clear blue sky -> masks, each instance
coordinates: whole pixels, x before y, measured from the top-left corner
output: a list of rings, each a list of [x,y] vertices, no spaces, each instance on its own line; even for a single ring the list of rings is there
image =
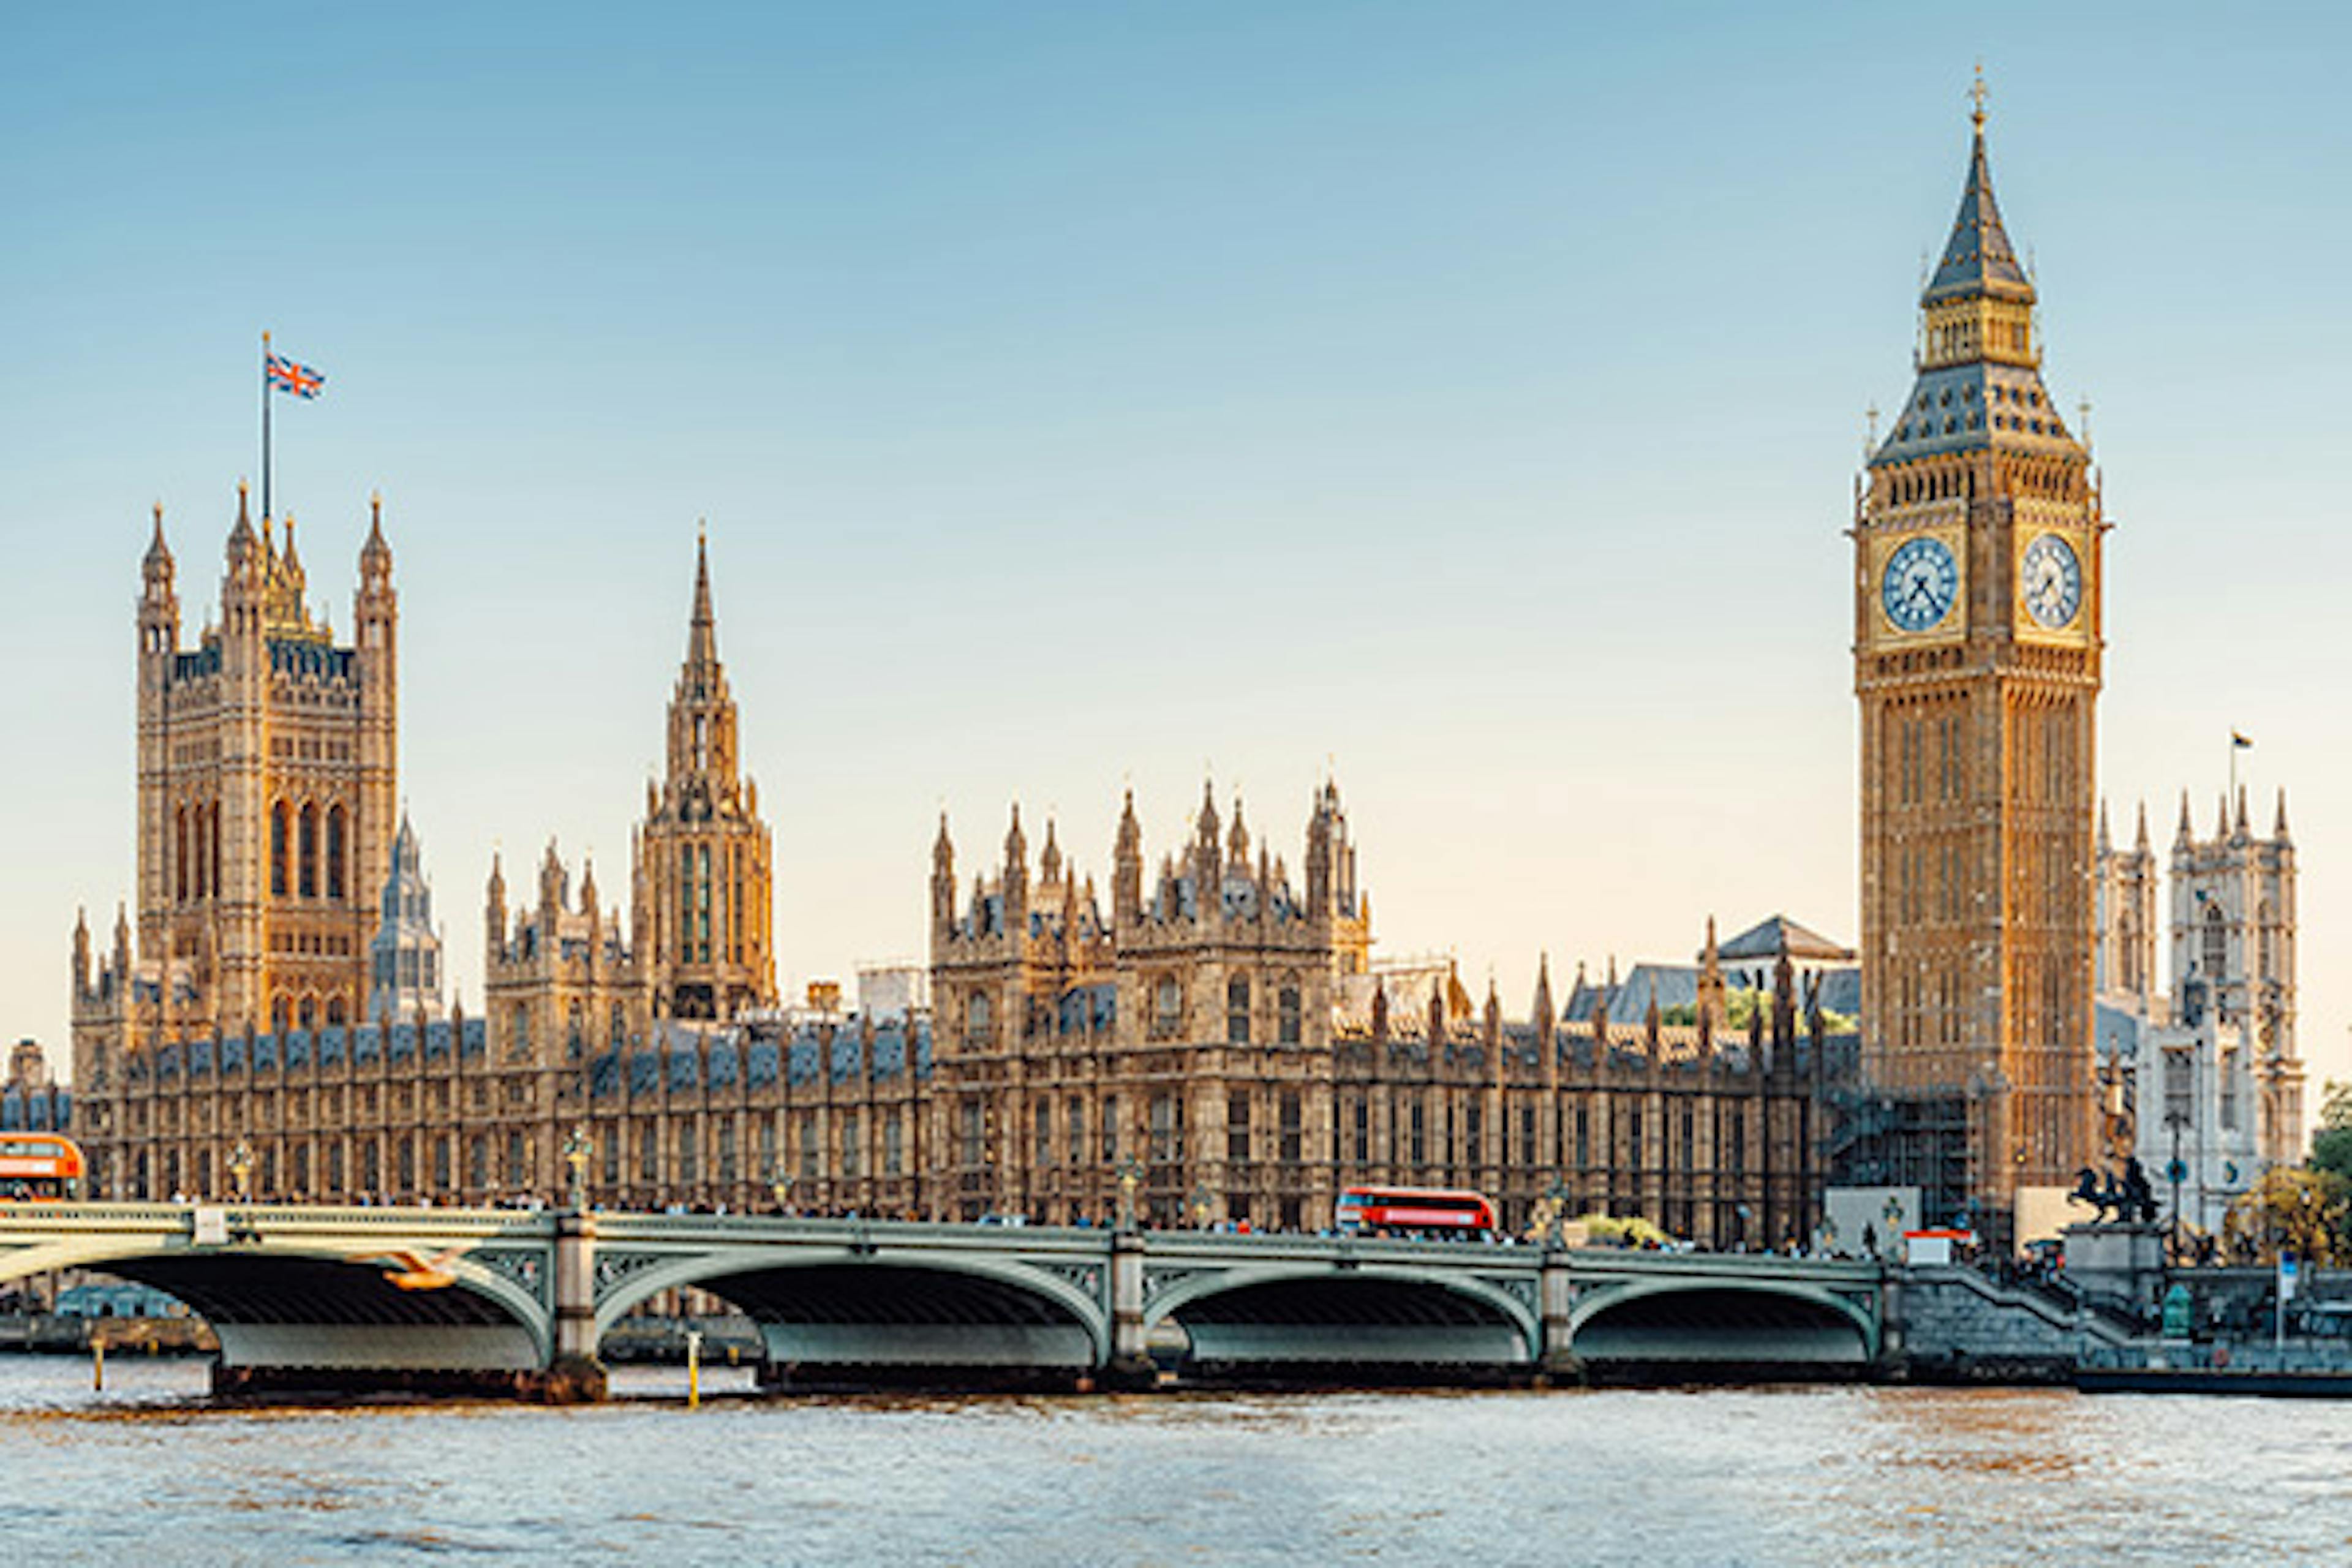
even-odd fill
[[[382,487],[404,600],[404,776],[464,993],[478,1000],[481,888],[492,850],[593,849],[614,895],[684,637],[696,519],[709,518],[722,637],[778,852],[780,965],[787,986],[920,949],[928,844],[944,805],[971,867],[1018,798],[1098,873],[1130,778],[1154,855],[1181,830],[1206,767],[1296,858],[1309,787],[1336,757],[1386,951],[1450,950],[1523,1009],[1536,964],[1687,955],[1711,911],[1731,928],[1779,910],[1851,941],[1856,933],[1847,514],[1865,408],[1905,394],[1921,255],[1941,244],[1960,189],[1970,65],[1986,61],[1996,178],[2012,236],[2036,258],[2053,392],[2089,398],[2112,519],[2102,767],[2123,819],[2144,796],[2167,840],[2184,785],[2210,819],[2237,727],[2260,795],[2288,784],[2305,858],[2303,1045],[2317,1076],[2345,1071],[2352,763],[2338,719],[2352,660],[2340,603],[2352,572],[2340,499],[2352,122],[2339,73],[2352,38],[2336,8],[2169,6],[946,5],[39,9],[15,16],[0,62],[0,407],[5,852],[0,1030],[63,1042],[67,938],[78,903],[104,929],[131,875],[131,605],[151,500],[164,500],[192,620],[213,602],[236,479],[257,470],[257,334],[329,373],[322,401],[279,407],[278,501],[298,515],[316,599],[343,626],[369,489]]]

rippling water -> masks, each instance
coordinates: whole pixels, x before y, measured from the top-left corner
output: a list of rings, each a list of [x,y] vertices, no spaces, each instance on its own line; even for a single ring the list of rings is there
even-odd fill
[[[202,1369],[190,1363],[113,1362],[105,1394],[91,1394],[86,1363],[0,1356],[0,1539],[9,1563],[299,1563],[518,1556],[557,1563],[1107,1564],[1648,1564],[2352,1563],[2352,1414],[2337,1404],[1885,1389],[924,1399],[718,1399],[689,1412],[677,1374],[634,1373],[620,1387],[639,1397],[580,1411],[483,1405],[221,1411],[201,1405]]]

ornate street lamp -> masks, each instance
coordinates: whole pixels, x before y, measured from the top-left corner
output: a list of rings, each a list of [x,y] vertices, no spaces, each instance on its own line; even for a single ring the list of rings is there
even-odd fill
[[[240,1202],[250,1201],[249,1182],[254,1162],[254,1156],[246,1140],[240,1137],[230,1153],[229,1169],[236,1186],[236,1195]]]
[[[570,1205],[574,1213],[585,1212],[585,1171],[591,1157],[590,1139],[584,1126],[576,1124],[567,1135],[562,1150],[562,1156],[570,1170]]]
[[[795,1178],[785,1173],[782,1156],[771,1160],[768,1176],[770,1188],[777,1212],[781,1216],[788,1212]]]
[[[1546,1245],[1554,1249],[1564,1248],[1566,1211],[1570,1191],[1563,1173],[1557,1173],[1544,1194],[1550,1206],[1546,1229]]]
[[[1132,1232],[1136,1227],[1135,1192],[1147,1172],[1139,1160],[1130,1156],[1116,1169],[1121,1195],[1118,1221],[1120,1231]]]
[[[1213,1194],[1204,1181],[1196,1184],[1191,1195],[1191,1204],[1196,1229],[1207,1229],[1213,1203]]]

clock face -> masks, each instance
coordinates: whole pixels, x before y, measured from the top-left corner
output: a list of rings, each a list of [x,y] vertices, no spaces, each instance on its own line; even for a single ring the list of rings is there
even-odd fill
[[[2040,625],[2053,630],[2067,626],[2075,617],[2082,601],[2082,574],[2078,558],[2070,544],[2056,533],[2043,533],[2027,546],[2021,562],[2021,590],[2027,609]]]
[[[1887,617],[1896,628],[1907,632],[1921,632],[1935,626],[1946,617],[1957,599],[1958,568],[1950,549],[1939,539],[1921,537],[1908,540],[1894,552],[1885,564],[1882,584],[1882,601]]]

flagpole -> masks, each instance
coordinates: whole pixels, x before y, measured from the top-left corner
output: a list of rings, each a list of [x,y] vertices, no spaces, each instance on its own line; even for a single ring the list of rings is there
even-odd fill
[[[262,491],[262,510],[265,522],[271,517],[271,476],[270,391],[268,367],[270,335],[266,330],[261,336],[264,352],[261,380],[263,479]]]

